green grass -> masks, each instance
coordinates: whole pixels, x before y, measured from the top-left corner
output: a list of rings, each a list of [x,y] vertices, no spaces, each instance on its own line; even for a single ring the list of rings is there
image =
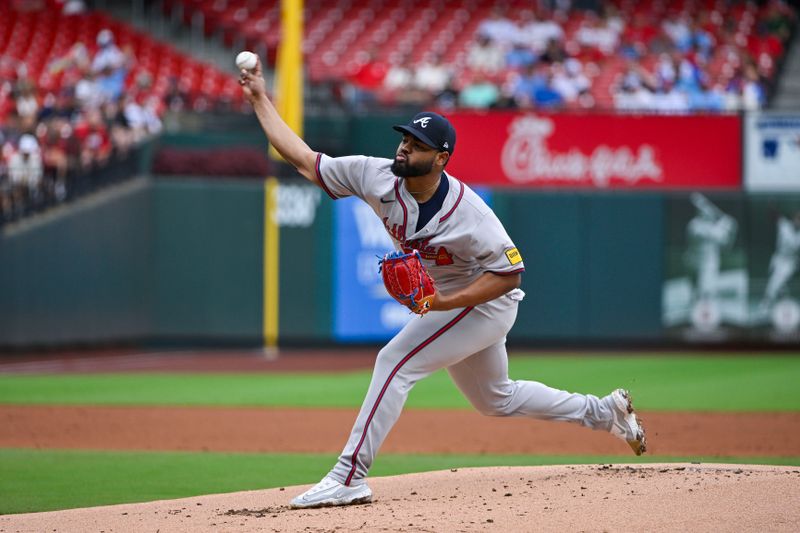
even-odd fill
[[[118,452],[0,449],[0,514],[32,512],[101,505],[170,499],[218,493],[279,487],[317,482],[335,462],[335,455],[198,453],[178,452]],[[728,463],[800,465],[800,457],[766,458],[663,457],[653,456],[645,461],[631,457],[605,456],[383,455],[378,457],[371,471],[372,477],[464,467],[563,464],[608,464],[654,462],[724,462]],[[286,492],[287,501],[294,495],[290,490]]]
[[[635,398],[637,407],[644,410],[729,411],[800,411],[800,356],[683,355],[569,356],[513,356],[510,361],[511,379],[530,379],[572,391],[602,395],[619,386],[630,388]],[[370,371],[330,374],[119,374],[69,375],[0,375],[0,403],[19,404],[287,406],[359,407],[369,382]],[[412,392],[407,405],[416,408],[470,408],[443,370],[418,383]]]

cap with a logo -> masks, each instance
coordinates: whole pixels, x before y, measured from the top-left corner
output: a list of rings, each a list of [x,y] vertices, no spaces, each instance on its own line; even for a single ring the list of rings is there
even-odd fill
[[[455,146],[456,138],[455,130],[449,121],[444,117],[438,114],[431,112],[421,112],[414,116],[412,120],[406,125],[396,125],[392,128],[397,131],[407,133],[415,137],[426,144],[440,151],[446,151],[452,155]]]

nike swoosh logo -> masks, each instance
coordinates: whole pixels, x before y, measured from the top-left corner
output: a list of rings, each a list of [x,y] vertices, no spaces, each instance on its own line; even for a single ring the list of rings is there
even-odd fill
[[[385,204],[386,203],[391,203],[395,201],[395,199],[387,200],[382,199],[384,198],[380,198],[380,202]]]

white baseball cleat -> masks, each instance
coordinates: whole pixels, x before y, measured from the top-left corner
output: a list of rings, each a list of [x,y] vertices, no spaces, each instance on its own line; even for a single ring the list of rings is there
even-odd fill
[[[346,486],[327,475],[317,484],[292,500],[290,504],[292,508],[308,508],[350,505],[372,502],[372,490],[364,483],[357,486]]]
[[[627,442],[637,456],[641,455],[646,452],[646,436],[644,427],[641,420],[635,414],[630,395],[628,391],[623,389],[617,389],[610,394],[614,418],[610,431],[615,436]]]

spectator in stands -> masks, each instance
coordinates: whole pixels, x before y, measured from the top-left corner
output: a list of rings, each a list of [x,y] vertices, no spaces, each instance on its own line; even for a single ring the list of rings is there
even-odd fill
[[[166,109],[172,112],[179,112],[187,108],[190,97],[188,91],[183,88],[175,76],[170,76],[168,83],[168,88],[163,99]]]
[[[489,73],[495,73],[505,68],[504,55],[504,49],[496,42],[486,36],[478,35],[477,39],[470,47],[467,58],[467,65],[471,70]]]
[[[53,184],[53,193],[56,201],[63,201],[67,195],[67,181],[71,167],[77,167],[80,148],[77,140],[72,133],[72,128],[66,120],[58,118],[41,124],[44,128],[42,132],[42,150],[43,164],[46,175],[50,177]]]
[[[43,168],[42,158],[38,142],[32,134],[25,134],[20,137],[18,149],[10,158],[8,166],[8,172],[10,179],[12,199],[15,211],[21,211],[22,207],[29,202],[37,203],[41,200]]]
[[[677,90],[673,83],[669,82],[665,82],[658,87],[653,97],[651,104],[645,109],[670,113],[682,113],[690,110],[688,99],[686,93]]]
[[[426,105],[432,100],[433,96],[430,92],[417,88],[415,84],[415,72],[411,69],[407,67],[400,61],[396,60],[389,70],[383,81],[383,86],[381,90],[381,95],[384,100],[400,103],[420,105]]]
[[[454,109],[458,106],[459,98],[459,92],[456,87],[452,77],[447,86],[439,93],[434,96],[434,102],[437,107],[444,110],[450,110]]]
[[[137,94],[139,95],[126,97],[123,106],[124,117],[130,129],[134,143],[137,143],[150,136],[160,132],[162,125],[155,109],[155,103],[153,99],[147,99],[143,93]]]
[[[91,109],[86,111],[85,116],[75,127],[75,134],[80,141],[81,148],[80,159],[80,165],[83,170],[88,170],[96,167],[105,165],[112,153],[112,147],[111,140],[100,111],[96,109]]]
[[[105,101],[110,101],[102,90],[97,81],[97,75],[90,70],[87,70],[82,78],[78,82],[75,87],[75,97],[79,106],[85,108],[99,108]]]
[[[522,108],[529,108],[533,107],[534,101],[534,94],[537,88],[546,83],[546,79],[540,73],[540,69],[537,69],[535,65],[531,65],[513,79],[511,83],[510,92],[517,107]]]
[[[115,153],[123,157],[127,155],[136,141],[133,131],[120,102],[108,102],[103,105],[101,109],[105,124],[111,138]]]
[[[375,93],[381,86],[390,66],[379,56],[377,49],[373,49],[359,54],[351,65],[347,74],[348,87],[346,87],[345,94],[349,104],[357,108],[373,103],[375,99]]]
[[[383,82],[383,87],[389,91],[402,91],[410,88],[414,78],[412,71],[403,64],[399,62],[396,62],[391,65]]]
[[[699,21],[704,19],[702,17],[699,19],[689,18],[690,38],[689,47],[685,52],[692,52],[697,55],[705,61],[711,58],[715,44],[715,39],[713,35],[703,27]],[[707,18],[707,11],[705,15]]]
[[[440,56],[435,55],[428,58],[418,65],[414,74],[413,86],[431,95],[437,94],[444,90],[452,77],[451,69],[446,65],[442,63]]]
[[[521,70],[535,63],[537,58],[533,51],[526,44],[519,42],[515,42],[510,49],[505,55],[505,59],[504,61],[507,68],[515,70]]]
[[[521,13],[521,18],[516,31],[513,42],[528,47],[537,54],[543,53],[550,41],[554,40],[559,42],[563,41],[564,35],[562,27],[552,19],[540,18],[535,11],[529,10],[523,10]]]
[[[650,17],[644,11],[637,11],[633,16],[631,22],[624,31],[621,38],[623,50],[620,51],[627,57],[632,58],[639,58],[643,57],[649,52],[652,42],[657,36],[659,32],[652,22]]]
[[[109,29],[102,29],[97,36],[97,44],[99,48],[92,61],[91,70],[97,77],[96,82],[104,101],[116,101],[122,94],[129,66],[134,61],[130,53],[125,53],[116,46],[113,34]]]
[[[627,62],[625,70],[620,78],[619,83],[613,88],[614,96],[614,104],[615,108],[623,110],[638,110],[652,108],[654,105],[654,94],[658,85],[657,79],[645,70],[638,60],[632,59]]]
[[[46,98],[42,109],[39,116],[40,121],[55,117],[59,117],[71,121],[77,118],[80,113],[80,109],[74,96],[74,87],[65,86],[54,96]]]
[[[564,102],[564,97],[553,87],[553,74],[550,65],[540,63],[531,67],[512,82],[510,89],[513,100],[519,108],[552,108],[561,106]]]
[[[26,131],[32,130],[35,126],[39,108],[39,103],[37,98],[35,86],[31,80],[26,77],[18,80],[17,84],[15,102],[17,114],[20,120],[20,129]]]
[[[562,106],[564,102],[562,95],[557,91],[553,85],[553,73],[551,67],[543,65],[542,69],[543,83],[534,89],[533,98],[534,106],[538,108],[557,108]]]
[[[764,106],[766,99],[766,93],[760,79],[755,65],[750,62],[744,65],[743,73],[744,77],[741,92],[741,109],[748,110],[757,110]]]
[[[564,61],[569,57],[560,40],[552,39],[548,43],[544,52],[539,56],[539,61],[548,64]]]
[[[490,17],[482,21],[478,27],[477,31],[480,36],[485,37],[503,47],[509,44],[514,37],[517,31],[517,27],[510,19],[505,16],[505,8],[500,5],[495,5],[492,9]]]
[[[675,51],[672,58],[674,67],[676,88],[688,94],[692,94],[702,91],[705,85],[705,74],[699,67],[697,63],[693,61],[687,56]]]
[[[607,56],[613,54],[618,44],[620,29],[606,18],[602,18],[596,15],[590,13],[582,23],[575,35],[577,42],[586,48],[597,50],[603,55]]]
[[[112,31],[106,28],[101,30],[97,35],[96,42],[98,49],[91,63],[91,69],[94,73],[99,74],[109,68],[113,71],[124,67],[126,62],[125,54],[122,51],[114,42],[114,36]]]
[[[13,203],[12,188],[8,172],[7,160],[13,152],[13,148],[10,142],[6,141],[4,132],[0,128],[0,222],[6,221],[11,219],[13,214]]]
[[[491,107],[498,102],[500,95],[499,89],[495,84],[491,82],[483,72],[478,71],[472,80],[464,86],[459,95],[459,103],[461,107],[477,109],[486,109]]]
[[[669,54],[667,53],[660,54],[655,73],[657,80],[657,85],[666,83],[671,84],[675,84],[678,74],[678,69],[682,56],[678,53]]]
[[[674,46],[680,51],[685,53],[691,48],[692,42],[692,34],[690,26],[690,18],[686,12],[676,13],[674,12],[666,16],[662,23],[662,28],[671,40]]]
[[[551,67],[553,75],[552,80],[552,87],[561,97],[563,101],[570,104],[577,103],[581,97],[588,96],[591,83],[587,76],[583,73],[582,64],[573,57],[562,63],[554,63]],[[584,107],[591,105],[591,99],[582,98],[585,103]]]
[[[57,2],[62,4],[61,10],[62,14],[67,16],[78,15],[86,11],[86,5],[84,0],[56,0]]]
[[[81,41],[76,41],[65,54],[51,61],[48,67],[48,72],[53,75],[65,72],[77,72],[81,74],[90,69],[91,63],[87,46]]]

